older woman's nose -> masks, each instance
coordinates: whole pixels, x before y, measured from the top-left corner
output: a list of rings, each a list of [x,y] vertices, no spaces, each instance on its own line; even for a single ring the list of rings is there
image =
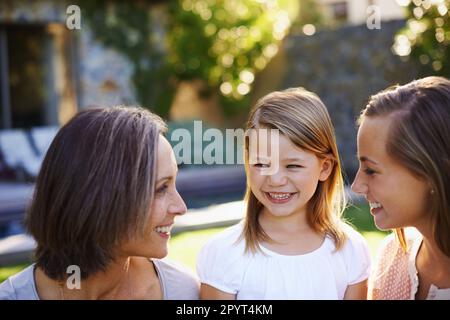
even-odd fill
[[[172,204],[169,208],[170,213],[178,215],[182,215],[186,213],[187,212],[187,208],[185,203],[184,201],[178,192],[179,191],[176,191],[174,197],[173,203]]]

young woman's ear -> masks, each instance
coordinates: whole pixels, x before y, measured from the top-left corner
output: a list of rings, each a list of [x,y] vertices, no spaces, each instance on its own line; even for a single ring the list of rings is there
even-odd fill
[[[321,160],[321,171],[319,176],[319,180],[322,181],[323,181],[327,180],[331,173],[334,166],[334,161],[331,157],[327,157]]]

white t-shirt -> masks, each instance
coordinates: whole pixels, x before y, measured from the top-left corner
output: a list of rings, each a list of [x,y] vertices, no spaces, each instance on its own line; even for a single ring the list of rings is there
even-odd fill
[[[349,226],[344,228],[348,238],[344,245],[339,251],[335,251],[335,246],[332,238],[327,237],[319,248],[309,253],[301,255],[281,255],[261,246],[262,251],[255,254],[244,254],[245,245],[244,241],[238,241],[244,224],[242,222],[227,229],[210,239],[200,251],[197,262],[197,271],[201,282],[216,288],[226,293],[235,294],[237,300],[271,299],[343,299],[347,286],[361,282],[369,277],[371,261],[370,254],[366,240],[359,233]]]

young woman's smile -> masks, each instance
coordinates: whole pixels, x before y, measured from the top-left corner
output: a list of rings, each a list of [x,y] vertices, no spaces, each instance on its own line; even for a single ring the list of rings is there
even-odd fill
[[[392,124],[392,119],[383,117],[365,118],[359,129],[358,136],[358,148],[360,167],[352,187],[355,192],[364,195],[370,206],[370,211],[378,228],[386,230],[406,226],[414,226],[426,216],[428,210],[427,206],[430,188],[425,180],[413,175],[410,171],[393,159],[391,155],[387,152],[386,147],[389,137],[387,128]]]

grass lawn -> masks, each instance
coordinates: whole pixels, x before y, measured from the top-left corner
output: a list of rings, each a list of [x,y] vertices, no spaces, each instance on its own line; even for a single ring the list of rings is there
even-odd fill
[[[175,235],[170,241],[169,258],[183,263],[195,271],[195,265],[198,253],[201,248],[211,236],[221,231],[226,228],[213,228],[203,230],[187,232]],[[368,242],[373,259],[380,241],[386,236],[386,233],[378,231],[374,224],[367,205],[363,205],[358,207],[351,207],[347,209],[344,215],[345,219],[352,224],[355,228],[361,232]],[[13,274],[23,269],[27,264],[22,265],[0,268],[0,283]]]
[[[225,229],[226,228],[215,228],[190,232],[174,235],[170,241],[170,248],[168,258],[183,262],[194,271],[198,253],[201,248],[212,235]],[[373,260],[380,242],[388,233],[379,231],[376,227],[370,214],[368,205],[364,204],[357,207],[356,206],[352,206],[346,209],[344,216],[345,220],[355,227],[367,240]]]
[[[213,228],[215,229],[210,229],[190,232],[174,236],[171,240],[168,258],[182,262],[195,271],[195,266],[198,254],[201,248],[212,235],[225,229],[226,228]],[[374,258],[380,241],[387,235],[379,231],[363,231],[361,232],[367,241],[373,258]]]
[[[27,264],[23,264],[19,265],[6,267],[1,267],[0,270],[0,283],[7,279],[10,276],[20,271],[29,265]]]

